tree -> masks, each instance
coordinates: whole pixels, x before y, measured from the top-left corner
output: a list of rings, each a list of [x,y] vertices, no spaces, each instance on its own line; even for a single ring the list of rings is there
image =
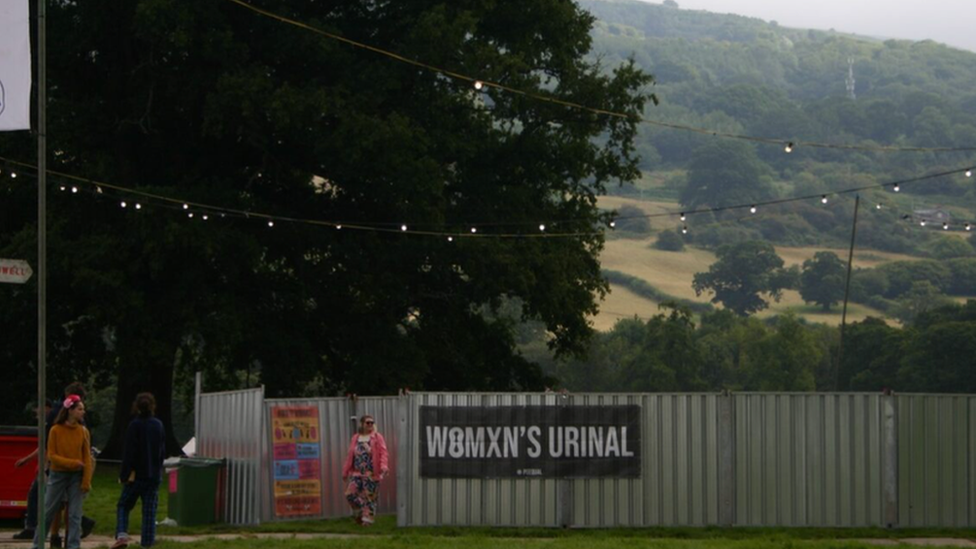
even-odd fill
[[[709,290],[715,294],[711,301],[715,303],[722,303],[724,307],[742,316],[766,309],[769,303],[759,295],[764,294],[777,301],[781,298],[782,290],[793,288],[797,285],[799,274],[797,268],[783,269],[784,262],[776,253],[772,245],[761,241],[750,241],[737,244],[721,246],[716,253],[718,261],[711,265],[708,272],[696,273],[692,284],[697,296]]]
[[[804,261],[802,273],[800,280],[800,294],[806,303],[815,303],[821,306],[824,312],[828,312],[833,304],[843,299],[846,267],[846,263],[839,259],[837,255],[832,252],[815,252],[814,258]]]
[[[910,290],[897,300],[898,304],[893,313],[896,318],[907,324],[914,322],[919,315],[950,304],[951,302],[939,289],[927,280],[918,280],[913,283]]]
[[[776,318],[775,329],[760,339],[754,339],[748,342],[745,352],[747,360],[743,367],[743,375],[746,389],[758,391],[815,391],[816,387],[814,371],[821,358],[823,352],[816,342],[811,331],[804,327],[792,312]]]
[[[675,231],[671,230],[665,230],[658,234],[658,238],[655,242],[654,247],[661,250],[670,251],[682,251],[685,247],[684,242],[680,235]]]
[[[936,239],[931,248],[932,256],[939,259],[948,259],[968,257],[974,255],[974,249],[966,240],[954,237],[942,237]]]
[[[633,139],[650,78],[627,63],[609,72],[586,60],[593,18],[573,3],[532,0],[512,4],[471,2],[378,3],[366,9],[356,0],[276,6],[281,15],[415,59],[529,92],[629,114],[628,118],[604,117],[488,87],[478,95],[469,84],[290,26],[230,3],[140,0],[106,6],[83,2],[54,2],[48,13],[49,34],[59,41],[50,51],[49,140],[53,169],[187,201],[276,216],[275,225],[251,215],[197,217],[149,203],[139,212],[120,208],[118,193],[52,200],[51,255],[51,347],[106,384],[114,375],[118,385],[113,438],[104,446],[109,455],[116,453],[134,394],[145,389],[156,393],[160,417],[169,425],[174,372],[209,371],[208,379],[238,379],[221,373],[250,370],[271,396],[294,394],[316,377],[326,393],[393,393],[399,387],[457,390],[541,389],[546,378],[515,351],[512,323],[480,312],[499,307],[503,297],[522,299],[524,318],[543,321],[557,355],[583,351],[591,331],[586,319],[607,289],[596,260],[604,239],[594,228],[608,221],[595,205],[607,182],[637,178]],[[450,233],[467,232],[466,223],[476,221],[488,227],[536,227],[541,220],[560,219],[559,231],[581,236],[544,239],[455,239],[377,231],[354,231],[288,222],[288,218],[418,227]],[[0,251],[30,258],[35,227],[26,215],[19,226],[4,225]],[[28,315],[4,331],[28,342],[36,328]],[[2,136],[0,149],[30,151],[28,136]],[[28,370],[32,357],[18,354],[8,366]],[[9,300],[30,299],[29,293],[0,298],[5,311]],[[25,194],[10,203],[29,203]]]
[[[680,194],[679,200],[685,208],[690,210],[705,207],[717,207],[763,201],[773,196],[773,191],[764,178],[769,169],[757,156],[752,145],[732,140],[715,140],[695,150],[688,166],[687,184]]]

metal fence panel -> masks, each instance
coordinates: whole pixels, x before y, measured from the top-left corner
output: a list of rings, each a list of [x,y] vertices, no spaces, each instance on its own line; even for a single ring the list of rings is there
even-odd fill
[[[263,424],[264,387],[257,389],[200,395],[197,404],[197,455],[205,457],[226,458],[224,481],[223,520],[231,524],[257,524],[261,518],[260,508],[262,499],[261,489],[262,467],[266,462],[263,458],[267,452],[267,441]]]
[[[973,494],[976,489],[976,404],[976,398],[971,395],[898,395],[899,475],[899,522],[901,526],[952,527],[976,527]]]
[[[735,420],[735,526],[879,526],[883,524],[882,485],[882,433],[880,395],[850,394],[735,394],[734,398]]]
[[[583,527],[709,525],[719,525],[718,466],[718,416],[716,395],[631,394],[627,395],[599,394],[582,394],[569,396],[569,405],[641,405],[642,476],[638,479],[590,479],[573,481],[573,525]]]
[[[351,516],[351,511],[344,494],[345,486],[342,482],[342,470],[352,437],[358,427],[358,417],[363,414],[373,415],[377,422],[377,430],[383,434],[389,450],[391,473],[395,471],[397,434],[396,421],[398,397],[373,397],[354,399],[336,397],[332,398],[267,399],[264,412],[268,431],[264,436],[270,439],[271,414],[274,407],[310,406],[318,408],[320,429],[320,469],[322,508],[319,518],[337,518]],[[396,509],[396,475],[381,482],[377,513],[393,513]],[[263,520],[280,520],[274,514],[273,479],[269,468],[262,479],[266,496],[263,500],[262,515]]]
[[[425,393],[411,395],[403,401],[398,422],[403,426],[404,437],[398,441],[399,456],[400,492],[397,523],[401,526],[462,525],[467,526],[557,526],[557,481],[549,479],[425,479],[419,476],[420,441],[419,424],[419,411],[421,405],[452,406],[486,406],[556,405],[558,396],[554,395],[526,394],[488,394],[470,393],[458,394]]]
[[[389,447],[391,475],[380,489],[380,512],[397,510],[400,526],[456,525],[609,527],[613,526],[730,525],[753,526],[845,526],[976,527],[976,395],[778,394],[697,395],[693,394],[539,394],[423,393],[404,397],[332,398],[263,400],[263,389],[199,395],[198,455],[227,458],[224,519],[235,525],[274,519],[269,452],[271,406],[317,406],[321,428],[323,518],[349,516],[340,473],[358,416],[372,414]],[[419,477],[419,411],[421,405],[486,407],[539,405],[556,406],[641,405],[641,478],[632,479],[427,479]],[[885,470],[897,481],[884,484]],[[885,424],[885,409],[892,420]]]

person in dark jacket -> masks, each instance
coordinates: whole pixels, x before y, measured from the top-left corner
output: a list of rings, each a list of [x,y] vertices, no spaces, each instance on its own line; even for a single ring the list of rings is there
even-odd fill
[[[161,482],[165,449],[165,431],[162,422],[154,417],[156,403],[152,393],[139,393],[133,405],[133,414],[137,416],[128,425],[124,440],[123,456],[119,479],[123,487],[117,506],[116,542],[111,547],[115,549],[126,547],[131,541],[127,532],[130,511],[134,508],[137,499],[142,499],[142,523],[140,543],[141,547],[149,547],[154,544],[156,526],[155,522],[158,499],[158,490]]]

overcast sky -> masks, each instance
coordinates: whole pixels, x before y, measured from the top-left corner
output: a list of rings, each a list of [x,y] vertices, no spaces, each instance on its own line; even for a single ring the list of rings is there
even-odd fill
[[[956,47],[976,51],[976,0],[707,0],[676,0],[682,9],[700,9],[718,13],[731,13],[761,18],[768,21],[773,20],[784,26],[804,28],[827,29],[879,37],[918,40],[930,39]],[[661,0],[644,0],[660,4]]]

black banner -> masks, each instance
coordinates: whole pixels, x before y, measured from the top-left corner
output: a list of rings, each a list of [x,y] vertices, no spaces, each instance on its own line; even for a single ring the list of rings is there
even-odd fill
[[[427,478],[488,478],[511,477],[577,478],[639,478],[641,473],[641,451],[640,407],[636,405],[618,406],[576,406],[420,407],[420,476]]]

